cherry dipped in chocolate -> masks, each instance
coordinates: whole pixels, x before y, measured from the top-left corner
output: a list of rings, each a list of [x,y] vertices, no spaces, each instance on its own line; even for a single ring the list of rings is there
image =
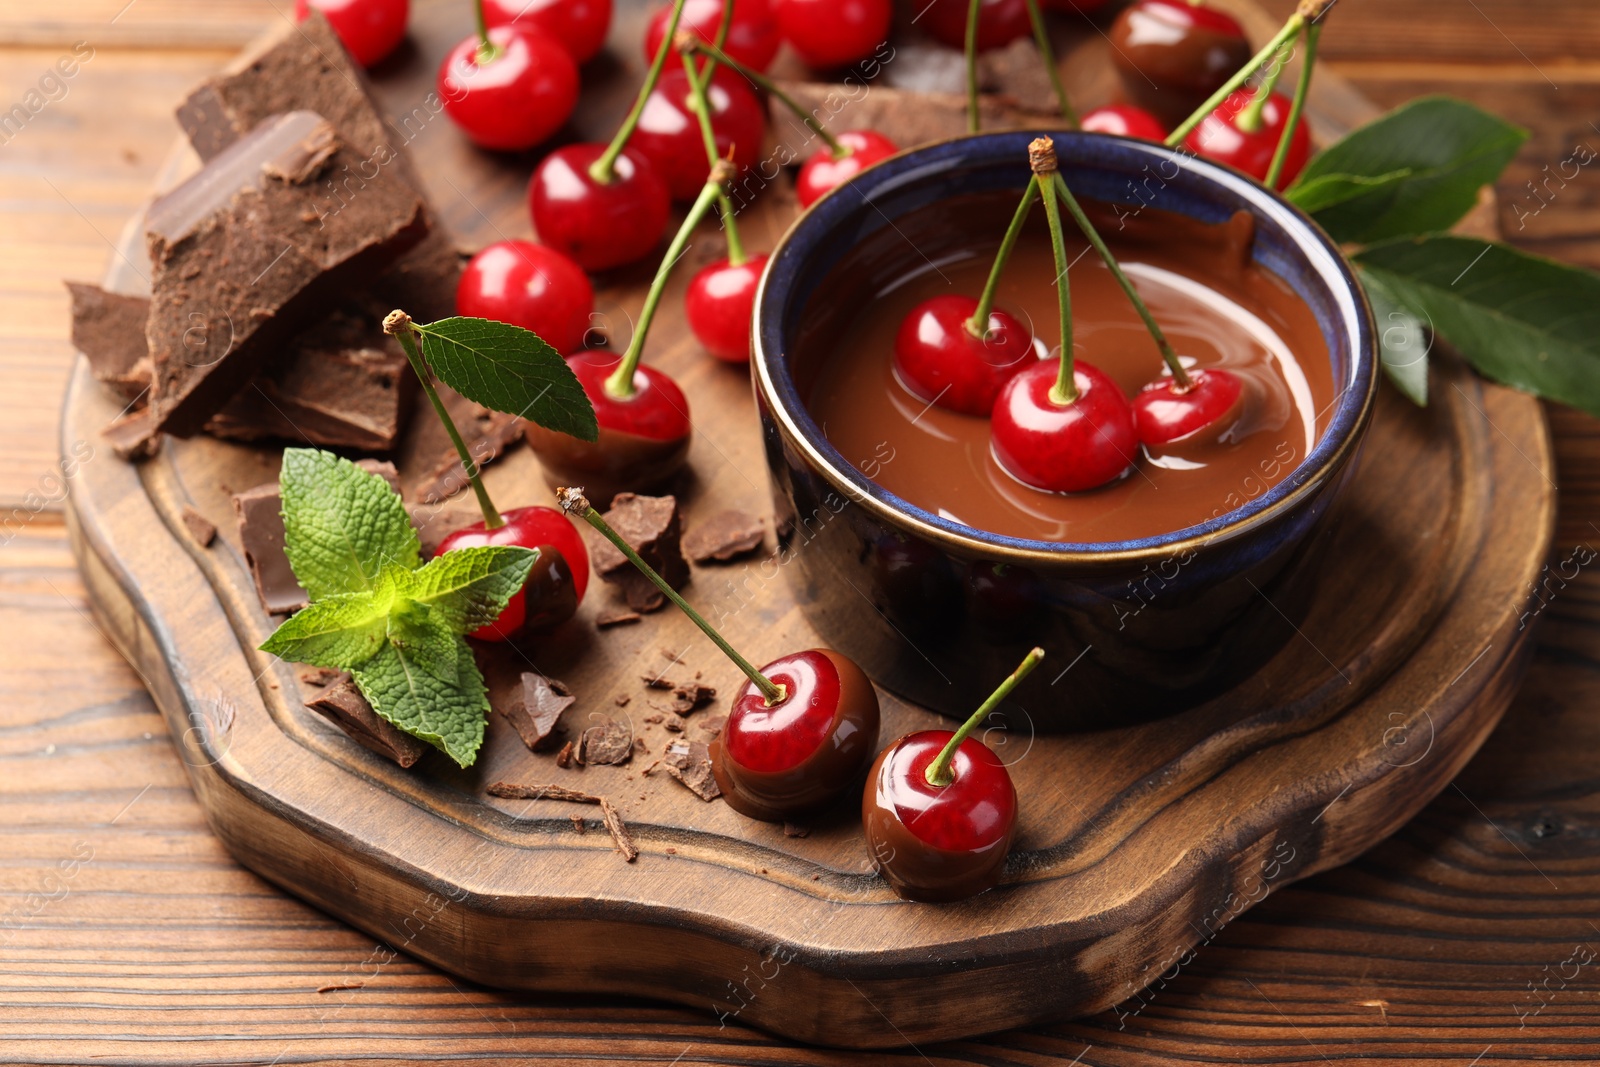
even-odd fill
[[[551,508],[532,506],[502,512],[500,525],[490,528],[485,520],[454,531],[440,543],[439,554],[468,547],[513,546],[537,549],[540,554],[522,589],[513,596],[495,621],[467,635],[483,641],[508,641],[554,627],[574,616],[586,590],[589,574],[587,551],[573,524],[561,512]]]
[[[562,488],[556,492],[562,509],[589,522],[670,599],[736,664],[749,680],[733,700],[728,721],[709,748],[713,774],[728,805],[748,817],[776,822],[808,814],[844,795],[858,779],[875,749],[880,725],[877,694],[863,672],[851,660],[832,650],[812,649],[786,655],[758,670],[743,657],[606,523],[578,488]]]
[[[880,753],[870,769],[862,801],[863,827],[869,852],[878,871],[900,898],[917,901],[946,902],[972,897],[997,885],[1014,835],[1018,808],[1016,791],[1004,762],[973,733],[1043,658],[1044,650],[1035,647],[1015,670],[957,731],[927,730],[905,735]]]
[[[777,22],[767,0],[734,0],[733,17],[721,47],[728,56],[758,71],[764,71],[771,63],[782,44]],[[704,42],[715,43],[724,20],[725,0],[685,0],[680,22],[681,27],[694,33]],[[649,20],[644,40],[644,51],[647,59],[652,58],[668,36],[666,27],[671,20],[673,5],[669,4],[659,9]]]
[[[1129,101],[1169,123],[1177,123],[1215,92],[1252,56],[1253,51],[1241,25],[1230,15],[1200,0],[1135,0],[1119,14],[1108,32],[1113,57]]]
[[[1238,421],[1244,397],[1243,385],[1239,377],[1224,367],[1188,369],[1189,386],[1183,388],[1170,374],[1146,384],[1132,401],[1136,430],[1140,443],[1152,450],[1163,451],[1180,442],[1205,438],[1205,443],[1213,443]]]
[[[720,259],[699,270],[691,280],[685,299],[686,317],[692,332],[710,354],[722,361],[737,364],[747,363],[751,355],[751,338],[755,292],[768,257],[765,253],[736,262],[729,258]]]
[[[313,9],[321,12],[353,59],[363,67],[371,67],[389,55],[404,38],[409,14],[409,0],[295,0],[295,18],[297,22],[305,20]]]
[[[562,354],[582,349],[594,309],[594,287],[581,267],[569,257],[550,247],[523,240],[505,240],[491,244],[473,256],[464,269],[456,291],[456,314],[505,322],[533,331]]]
[[[594,57],[604,45],[612,17],[612,0],[484,0],[485,19],[489,27],[505,26],[530,27],[543,31],[563,45],[576,63],[581,64]]]
[[[481,2],[477,0],[478,33],[459,42],[442,61],[437,76],[438,93],[447,114],[479,146],[493,150],[521,151],[543,142],[565,123],[576,106],[579,88],[578,67],[564,46],[535,25],[487,27]]]
[[[870,166],[897,153],[899,147],[888,138],[874,130],[852,130],[837,134],[836,146],[825,145],[812,154],[802,166],[796,180],[796,193],[802,207],[808,207],[824,194],[849,180]]]

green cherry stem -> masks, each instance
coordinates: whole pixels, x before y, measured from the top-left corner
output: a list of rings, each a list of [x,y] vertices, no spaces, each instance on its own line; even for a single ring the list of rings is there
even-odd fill
[[[965,30],[964,47],[968,103],[967,109],[968,133],[976,133],[980,130],[976,40],[981,0],[970,0]]]
[[[1302,59],[1302,67],[1288,114],[1264,182],[1268,189],[1275,189],[1285,166],[1294,131],[1299,123],[1306,103],[1313,74],[1321,23],[1317,22],[1310,25],[1305,32]]]
[[[1203,104],[1168,135],[1164,144],[1170,147],[1177,146],[1210,114],[1236,90],[1241,86],[1286,43],[1298,35],[1308,20],[1301,11],[1291,15],[1279,31],[1263,48],[1232,76]],[[1310,4],[1321,4],[1324,8],[1331,5],[1332,0],[1306,0],[1301,4],[1302,10]]]
[[[692,42],[693,50],[734,71],[780,102],[806,125],[808,129],[827,144],[835,159],[847,156],[853,151],[831,134],[814,115],[803,108],[770,77],[747,66],[727,55],[719,48],[697,39]]]
[[[678,36],[678,49],[692,94],[691,108],[696,114],[709,165],[715,167],[718,160],[707,87],[718,65],[716,59],[708,58],[703,67],[698,67],[693,58],[693,34],[680,29]],[[732,202],[719,183],[716,198],[728,248],[728,258],[731,265],[738,266],[747,261],[739,235]],[[731,3],[725,11],[725,21],[731,17]]]
[[[629,399],[635,394],[633,379],[654,317],[672,269],[681,257],[696,227],[721,192],[722,183],[731,176],[732,164],[720,160],[712,167],[710,175],[684,219],[667,250],[648,291],[639,319],[622,360],[615,371],[605,380],[604,387],[607,394],[618,399]]]
[[[1292,53],[1292,47],[1287,43],[1278,53],[1267,67],[1262,80],[1255,89],[1250,102],[1239,115],[1236,121],[1237,128],[1247,133],[1255,133],[1261,129],[1263,109],[1272,95]]]
[[[1052,83],[1062,117],[1074,130],[1080,126],[1079,118],[1071,102],[1054,58],[1047,27],[1037,0],[1025,0],[1038,51]]]
[[[1089,219],[1062,177],[1057,173],[1055,177],[1056,188],[1082,233],[1094,248],[1113,275],[1147,328],[1173,377],[1175,386],[1173,391],[1181,394],[1191,388],[1191,380],[1172,346],[1146,304]]]
[[[479,46],[477,54],[477,60],[480,65],[491,63],[500,57],[502,50],[492,42],[489,36],[483,0],[474,0],[474,6],[477,35],[479,39]]]
[[[445,428],[454,446],[483,513],[486,529],[496,529],[506,524],[483,486],[478,467],[453,420],[434,387],[431,373],[416,343],[416,335],[421,331],[403,310],[394,310],[384,319],[383,328],[386,334],[396,337],[424,391]]]
[[[556,489],[557,501],[564,512],[581,518],[604,537],[681,610],[733,661],[762,693],[768,706],[780,703],[788,696],[784,687],[773,682],[745,659],[640,556],[606,521],[592,506],[584,495],[581,487]]]
[[[604,152],[589,168],[590,177],[599,184],[608,184],[614,178],[614,167],[637,125],[647,101],[657,85],[668,55],[673,49],[674,38],[687,0],[675,0],[665,34],[632,107]]]
[[[992,266],[977,307],[966,323],[966,329],[973,337],[982,338],[986,334],[1001,275],[1018,239],[1031,207],[1038,185],[1030,181],[1003,239]]]
[[[954,781],[952,765],[955,754],[960,746],[987,717],[996,705],[1006,698],[1022,680],[1026,678],[1046,655],[1043,649],[1035,646],[1016,668],[953,735],[925,771],[925,779],[930,786],[944,788]]]
[[[1057,378],[1048,395],[1049,400],[1058,406],[1066,406],[1075,402],[1079,396],[1075,380],[1075,359],[1068,259],[1066,254],[1064,237],[1052,172],[1036,172],[1032,183],[1038,187],[1044,203],[1050,233],[1056,276],[1061,345]]]

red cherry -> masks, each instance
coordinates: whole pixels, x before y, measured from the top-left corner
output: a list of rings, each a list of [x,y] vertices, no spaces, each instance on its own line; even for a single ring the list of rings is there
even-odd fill
[[[311,8],[321,11],[353,59],[362,67],[371,67],[390,54],[405,36],[410,0],[296,0],[295,11],[296,22],[308,18]]]
[[[735,0],[733,19],[722,51],[731,58],[758,71],[766,71],[782,44],[777,23],[766,0]],[[724,8],[724,0],[686,0],[678,28],[694,31],[704,41],[714,44],[721,24]],[[672,4],[656,11],[648,23],[644,43],[646,61],[653,60],[661,45],[672,13]]]
[[[1148,383],[1132,401],[1137,433],[1141,442],[1153,446],[1165,445],[1198,432],[1215,423],[1220,429],[1241,399],[1242,384],[1236,375],[1223,368],[1189,369],[1191,387],[1182,393],[1175,391],[1176,382],[1169,375]]]
[[[1031,23],[1026,0],[981,0],[978,17],[976,44],[978,52],[1000,47],[1031,33]],[[964,49],[969,0],[932,0],[920,21],[934,36],[951,47]]]
[[[534,604],[531,616],[527,596],[536,579],[531,575],[527,587],[515,594],[497,619],[469,635],[484,641],[504,641],[514,638],[525,629],[543,629],[566,620],[576,609],[586,590],[589,574],[588,556],[581,537],[563,512],[545,507],[526,507],[501,513],[505,524],[490,531],[482,521],[449,534],[440,544],[439,554],[461,548],[487,546],[515,546],[539,549],[542,557],[535,570],[547,570],[556,584],[569,583],[574,595],[569,598],[549,595],[550,580],[540,584],[545,587],[544,603]]]
[[[996,459],[1006,471],[1023,483],[1050,492],[1084,492],[1115,480],[1130,468],[1137,454],[1138,444],[1131,407],[1115,382],[1100,370],[1079,360],[1074,365],[1074,380],[1080,396],[1072,403],[1059,406],[1048,397],[1056,382],[1058,368],[1054,361],[1045,361],[1018,374],[1007,383],[992,411],[991,443]]]
[[[762,253],[735,267],[725,257],[700,270],[691,280],[686,296],[685,309],[689,326],[704,347],[716,358],[732,363],[747,363],[751,354],[751,336],[755,291],[768,257]]]
[[[484,0],[483,7],[486,23],[491,28],[506,25],[515,25],[520,28],[533,27],[550,35],[565,47],[576,63],[584,63],[598,53],[604,45],[612,17],[612,0]]]
[[[1169,132],[1157,117],[1142,109],[1128,104],[1114,104],[1093,109],[1083,116],[1080,125],[1084,131],[1112,134],[1162,143]]]
[[[563,355],[582,348],[594,306],[594,289],[583,269],[565,255],[549,247],[518,239],[494,243],[475,255],[464,270],[456,292],[457,314],[501,321],[532,330]]]
[[[597,421],[602,428],[659,441],[673,441],[689,437],[692,432],[687,401],[678,385],[662,371],[641,363],[634,369],[634,396],[620,399],[606,391],[603,384],[620,363],[620,357],[609,351],[597,351],[569,355],[566,360],[575,373],[594,407]]]
[[[489,30],[490,41],[502,51],[488,63],[479,63],[479,39],[475,36],[462,40],[447,56],[438,71],[438,90],[447,114],[480,146],[496,150],[523,150],[541,143],[563,125],[572,112],[578,99],[579,78],[576,66],[563,45],[541,31],[500,27]]]
[[[710,169],[697,116],[691,109],[693,97],[686,72],[680,66],[667,68],[647,100],[628,146],[648,159],[674,199],[693,200],[707,181]],[[711,121],[719,157],[727,158],[731,149],[733,161],[741,170],[760,162],[766,115],[759,100],[740,77],[720,67],[706,89],[712,113]]]
[[[1233,93],[1195,128],[1185,140],[1186,147],[1207,157],[1232,166],[1260,180],[1264,180],[1286,123],[1292,101],[1282,93],[1273,93],[1263,106],[1259,128],[1253,131],[1241,130],[1238,124],[1241,115],[1254,99],[1254,91],[1242,89]],[[1279,190],[1286,188],[1304,167],[1311,154],[1311,136],[1303,116],[1292,133],[1287,156],[1277,184]]]
[[[550,153],[535,170],[529,188],[530,213],[541,241],[569,255],[586,270],[597,271],[637,261],[655,249],[666,226],[671,202],[665,185],[644,157],[626,148],[616,161],[612,180],[602,185],[591,176],[588,168],[606,152],[604,144],[582,143],[562,147]]]
[[[974,336],[965,325],[978,310],[977,299],[955,293],[932,298],[914,307],[899,326],[894,343],[894,367],[902,382],[917,396],[946,409],[981,416],[989,414],[1006,383],[1036,362],[1035,342],[1028,328],[1006,311],[992,309],[984,336]]]
[[[897,153],[899,148],[886,137],[872,130],[853,130],[838,134],[837,140],[852,151],[847,155],[836,158],[831,149],[825,145],[809,158],[800,170],[796,183],[796,190],[801,207],[808,207],[825,193],[849,180],[866,168]]]
[[[781,33],[809,67],[820,69],[830,69],[853,63],[871,56],[888,37],[892,14],[892,0],[776,0],[774,10]]]

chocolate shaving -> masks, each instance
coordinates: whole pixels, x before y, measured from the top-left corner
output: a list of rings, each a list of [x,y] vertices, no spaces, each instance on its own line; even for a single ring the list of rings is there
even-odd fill
[[[615,626],[639,622],[642,618],[641,614],[631,610],[620,608],[605,609],[595,617],[595,626],[602,629]]]
[[[682,544],[685,555],[693,562],[703,564],[714,561],[721,562],[732,561],[763,546],[765,538],[765,526],[760,518],[736,509],[728,509],[719,512],[693,528],[683,537]]]
[[[573,742],[568,741],[557,754],[556,760],[557,766],[564,769],[570,767],[575,757],[575,750]]]
[[[555,785],[549,785],[532,787],[518,785],[502,781],[489,785],[487,792],[492,796],[509,799],[543,799],[600,805],[603,821],[615,844],[626,862],[633,862],[639,854],[619,814],[607,798]]]
[[[713,774],[707,746],[703,743],[691,741],[674,741],[668,748],[661,761],[671,776],[702,799],[708,802],[720,796],[721,792]]]
[[[346,732],[356,742],[407,769],[416,763],[427,750],[425,743],[403,732],[377,714],[352,681],[345,679],[305,705],[327,718]]]
[[[352,990],[360,989],[364,988],[364,982],[354,982],[350,983],[345,983],[324,985],[319,987],[314,991],[318,994],[323,994],[335,991]]]
[[[681,588],[689,580],[689,566],[682,554],[680,543],[681,532],[676,498],[670,495],[652,497],[620,492],[604,516],[608,524],[674,589]],[[654,612],[665,604],[666,597],[608,541],[600,541],[591,554],[592,568],[605,580],[615,585],[632,611],[642,613]]]
[[[627,725],[617,720],[607,719],[603,723],[586,729],[581,736],[578,749],[580,762],[591,765],[618,765],[628,761],[632,753],[632,733]]]
[[[208,547],[214,542],[217,532],[217,527],[190,505],[184,505],[181,514],[181,521],[201,547]]]
[[[501,712],[511,723],[530,751],[549,746],[553,733],[563,712],[575,702],[575,698],[563,683],[534,672],[522,672],[515,696]]]

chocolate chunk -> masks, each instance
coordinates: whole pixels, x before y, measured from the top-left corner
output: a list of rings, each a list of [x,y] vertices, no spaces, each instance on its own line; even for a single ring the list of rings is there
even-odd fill
[[[727,509],[719,512],[690,530],[683,538],[683,549],[688,558],[695,563],[706,563],[712,561],[726,562],[756,550],[764,544],[765,528],[760,518],[735,509]]]
[[[534,672],[522,672],[516,695],[506,708],[497,709],[510,721],[530,751],[547,745],[562,713],[576,701],[563,683]]]
[[[493,462],[524,439],[522,420],[512,415],[479,408],[477,417],[462,427],[469,453],[480,470]],[[422,503],[431,505],[443,502],[466,488],[470,483],[453,443],[435,462],[426,481],[419,488],[417,494]]]
[[[575,832],[579,834],[585,834],[587,831],[587,823],[580,815],[574,814],[568,817],[572,823]]]
[[[664,719],[662,726],[667,732],[674,733],[682,733],[684,730],[684,726],[681,720],[675,717]]]
[[[315,700],[307,702],[306,706],[327,718],[342,729],[359,744],[392,760],[404,768],[409,768],[418,761],[428,748],[425,743],[405,733],[378,715],[352,681],[347,679],[331,687]]]
[[[641,676],[647,687],[671,691],[674,696],[673,703],[664,707],[678,714],[685,714],[713,700],[717,692],[715,688],[700,683],[698,673],[694,680],[683,682],[670,680],[663,676]]]
[[[680,529],[676,498],[672,496],[647,497],[631,493],[619,493],[603,517],[621,537],[676,590],[688,582],[689,569],[680,549]],[[602,578],[616,585],[623,594],[630,609],[637,612],[653,612],[665,603],[665,596],[608,541],[600,541],[591,554],[592,567]]]
[[[618,765],[628,761],[632,753],[632,734],[628,726],[617,720],[607,719],[602,724],[591,727],[583,732],[579,741],[578,755],[580,762],[589,765]]]
[[[782,828],[784,835],[791,838],[804,838],[809,836],[809,829],[794,823],[785,821]]]
[[[201,547],[209,547],[213,542],[217,533],[217,527],[190,505],[184,505],[181,514],[181,521]]]
[[[102,431],[102,436],[111,446],[115,454],[126,461],[135,462],[153,456],[159,449],[161,436],[157,430],[155,420],[147,407],[120,415]]]
[[[558,753],[556,759],[557,766],[564,769],[569,767],[573,762],[575,758],[575,751],[574,744],[569,741],[562,748]]]
[[[635,611],[617,608],[603,610],[596,616],[595,625],[599,628],[607,628],[619,625],[635,623],[642,619],[642,615]]]
[[[112,293],[93,285],[67,281],[72,303],[72,336],[75,347],[84,354],[96,379],[110,386],[125,399],[133,400],[150,389],[151,369],[145,337],[149,306],[148,298]]]
[[[661,762],[671,776],[708,803],[722,794],[713,776],[707,745],[692,741],[674,741],[668,748]]]
[[[665,717],[660,713],[645,716],[643,721],[649,724],[661,724]]]
[[[614,703],[619,707],[626,707],[630,702],[631,698],[625,694],[614,697]]]
[[[421,240],[427,229],[423,201],[405,180],[379,173],[346,201],[325,175],[362,162],[356,150],[340,141],[332,125],[313,111],[296,111],[272,117],[212,158],[199,173],[155,201],[145,216],[153,295],[146,336],[155,373],[151,401],[159,430],[185,436],[195,432],[248,382],[311,316],[325,309],[337,294],[362,281]]]
[[[535,786],[523,786],[501,781],[489,786],[487,792],[492,796],[510,799],[544,799],[600,805],[602,820],[612,838],[614,843],[626,862],[632,862],[638,857],[638,851],[618,812],[606,797],[582,792],[555,785]]]

